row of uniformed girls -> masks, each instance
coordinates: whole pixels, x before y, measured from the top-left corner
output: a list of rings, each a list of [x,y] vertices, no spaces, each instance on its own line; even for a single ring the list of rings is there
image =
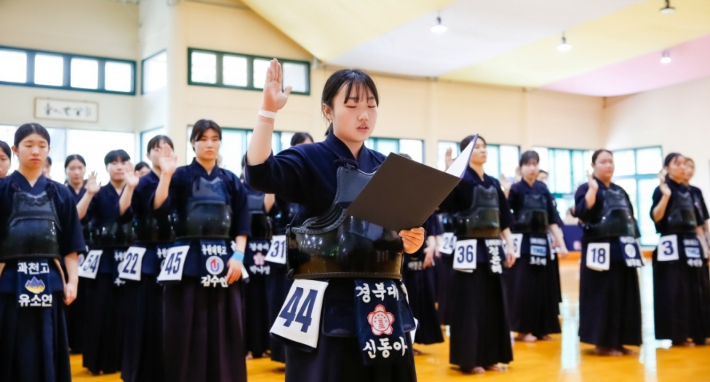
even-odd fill
[[[670,339],[675,346],[686,346],[703,345],[710,336],[710,286],[708,282],[708,276],[707,210],[700,190],[688,184],[694,172],[694,163],[679,153],[671,153],[666,156],[663,171],[659,175],[661,183],[653,193],[653,203],[650,213],[660,237],[659,244],[653,255],[653,276],[655,335],[657,339]]]
[[[86,250],[73,195],[66,187],[45,177],[41,171],[50,150],[50,134],[39,124],[24,124],[17,129],[12,150],[18,161],[18,170],[0,180],[0,355],[0,373],[5,381],[70,381],[69,345],[66,333],[65,306],[71,304],[76,297],[78,280],[77,267],[78,254]],[[66,273],[62,268],[63,261]]]

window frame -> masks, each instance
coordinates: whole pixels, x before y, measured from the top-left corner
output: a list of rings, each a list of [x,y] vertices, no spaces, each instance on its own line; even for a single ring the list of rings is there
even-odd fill
[[[95,56],[54,51],[23,48],[11,46],[0,45],[0,50],[8,50],[24,52],[26,54],[27,74],[25,83],[4,81],[0,81],[0,85],[17,86],[38,88],[60,90],[79,91],[108,94],[135,96],[137,83],[137,66],[136,61],[132,60],[109,57]],[[34,83],[34,74],[35,65],[34,58],[36,54],[43,54],[59,56],[63,58],[64,65],[63,72],[63,85],[59,86],[45,85]],[[79,88],[70,86],[71,82],[71,60],[74,58],[96,60],[98,63],[98,89]],[[105,63],[112,62],[130,64],[132,69],[131,92],[126,92],[107,90],[105,88]]]
[[[270,57],[232,52],[219,51],[207,49],[188,47],[187,52],[187,84],[193,86],[201,86],[217,88],[223,88],[240,90],[263,91],[263,88],[255,87],[253,83],[253,63],[255,59],[271,60],[274,57]],[[192,52],[212,54],[216,54],[216,83],[213,84],[200,82],[194,82],[192,79]],[[223,84],[223,61],[222,59],[225,55],[230,56],[242,57],[247,59],[247,86],[227,85]],[[311,86],[312,78],[310,62],[292,59],[278,58],[280,63],[286,63],[303,64],[307,69],[306,74],[307,92],[302,92],[292,91],[291,94],[310,96],[311,92]]]
[[[364,142],[365,146],[375,151],[380,151],[376,149],[380,140],[395,141],[397,149],[395,153],[401,153],[401,140],[405,140],[420,141],[422,144],[422,150],[421,154],[422,162],[420,163],[426,163],[426,157],[425,155],[426,151],[426,143],[424,139],[414,138],[405,138],[383,137],[380,136],[376,137],[371,136]],[[368,145],[368,141],[371,142],[372,148]]]
[[[511,144],[507,144],[491,143],[486,142],[486,148],[493,146],[497,148],[497,157],[498,169],[497,174],[486,174],[498,180],[502,171],[500,168],[501,160],[501,152],[500,147],[505,146],[516,147],[518,151],[518,161],[522,153],[520,145]],[[439,145],[441,143],[453,143],[456,148],[454,157],[458,157],[461,153],[460,146],[460,142],[447,140],[437,140],[437,151],[438,151]],[[437,165],[438,167],[439,153],[437,152]],[[507,175],[505,177],[515,176],[515,173]]]

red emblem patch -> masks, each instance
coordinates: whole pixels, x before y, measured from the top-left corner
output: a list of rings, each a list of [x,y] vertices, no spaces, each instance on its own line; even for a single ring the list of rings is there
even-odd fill
[[[383,334],[391,335],[393,331],[392,325],[395,320],[394,315],[391,313],[387,312],[384,306],[380,304],[378,304],[373,312],[369,313],[367,319],[368,322],[371,326],[373,334],[379,336]]]

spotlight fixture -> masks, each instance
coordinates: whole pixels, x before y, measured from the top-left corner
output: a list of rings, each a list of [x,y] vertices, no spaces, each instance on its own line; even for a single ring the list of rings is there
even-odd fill
[[[437,15],[437,23],[433,26],[431,28],[431,32],[438,34],[444,33],[449,29],[444,25],[442,24],[441,17]]]
[[[667,64],[671,63],[672,60],[670,56],[669,51],[664,51],[660,60],[661,63],[663,64]]]
[[[658,11],[662,14],[670,14],[675,12],[675,8],[670,5],[670,0],[665,0],[665,7],[662,8]]]
[[[572,49],[572,45],[568,44],[566,38],[564,31],[561,38],[561,42],[556,48],[557,50],[561,52],[566,52]]]

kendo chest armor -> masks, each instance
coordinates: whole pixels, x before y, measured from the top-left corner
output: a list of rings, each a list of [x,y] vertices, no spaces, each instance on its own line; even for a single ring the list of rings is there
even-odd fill
[[[46,191],[38,195],[33,195],[26,192],[18,191],[13,194],[12,211],[7,221],[4,239],[0,248],[0,261],[15,259],[44,258],[60,258],[58,238],[61,228],[54,204]]]
[[[620,237],[625,236],[637,237],[636,228],[636,223],[630,206],[622,190],[618,190],[607,189],[602,191],[603,199],[601,218],[597,223],[584,223],[582,227],[586,237],[591,238]]]
[[[473,198],[471,207],[467,210],[455,213],[453,216],[456,236],[459,238],[500,238],[501,228],[500,230],[499,203],[497,190],[492,186],[485,188],[481,186],[475,186],[473,189]]]
[[[547,205],[545,195],[537,194],[525,194],[522,207],[516,214],[515,224],[511,227],[511,231],[518,233],[538,233],[543,234],[547,232],[549,224],[549,220],[547,210]]]
[[[183,208],[178,210],[175,219],[176,235],[178,239],[218,239],[229,240],[232,220],[232,213],[231,208],[227,201],[226,187],[222,179],[218,177],[212,180],[207,180],[201,177],[193,182],[192,194]]]
[[[325,214],[305,220],[302,225],[287,228],[288,248],[288,264],[294,278],[314,279],[335,278],[382,278],[401,279],[403,244],[397,233],[372,223],[347,215],[346,210],[374,174],[367,174],[351,167],[339,167],[337,174],[337,192],[332,205]]]
[[[293,203],[283,203],[288,207],[285,209],[281,209],[278,214],[274,216],[272,220],[273,234],[276,235],[285,235],[287,227],[295,218],[299,214],[300,208],[299,204]]]
[[[272,236],[272,228],[271,223],[267,215],[264,211],[264,202],[265,194],[247,193],[247,203],[251,218],[251,238],[255,240],[269,240]]]
[[[134,219],[133,224],[136,239],[136,243],[155,243],[172,242],[174,239],[172,216],[170,214],[158,215],[152,212],[149,216],[139,219]]]
[[[695,229],[697,228],[697,223],[693,201],[690,192],[682,192],[678,190],[672,191],[671,198],[672,202],[666,213],[666,233],[676,234],[687,233],[695,233]]]

